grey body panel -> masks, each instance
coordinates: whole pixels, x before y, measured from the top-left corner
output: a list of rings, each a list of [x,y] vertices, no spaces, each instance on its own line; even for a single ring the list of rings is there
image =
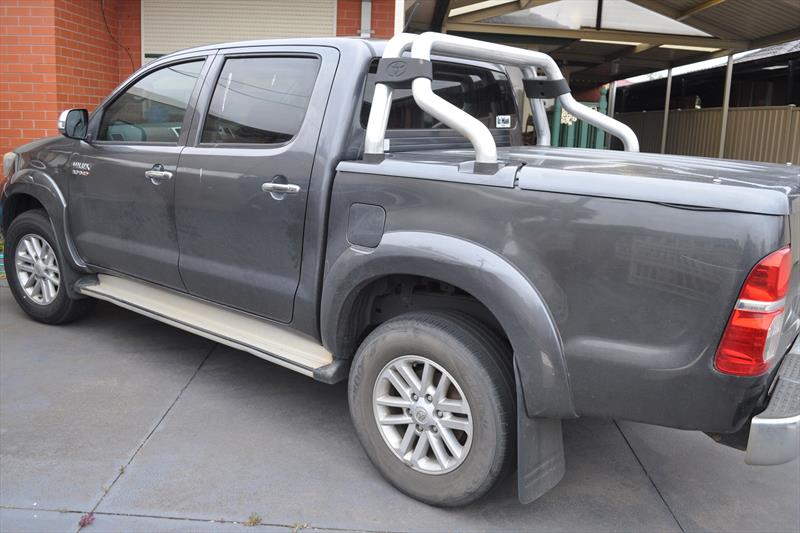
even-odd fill
[[[476,246],[519,271],[542,298],[564,350],[564,379],[541,382],[540,362],[527,359],[539,351],[540,334],[516,338],[514,329],[507,330],[514,349],[529,416],[564,416],[572,407],[577,415],[612,416],[684,428],[731,433],[743,425],[765,393],[771,378],[735,378],[715,372],[712,359],[746,274],[763,257],[789,242],[789,209],[796,209],[800,179],[793,176],[794,167],[750,164],[750,182],[739,173],[735,183],[727,176],[746,164],[723,162],[713,178],[722,177],[718,198],[696,186],[686,173],[712,162],[695,158],[666,158],[637,154],[638,164],[620,164],[629,154],[608,154],[608,167],[603,167],[600,156],[582,159],[581,151],[526,148],[500,152],[508,167],[518,163],[517,187],[509,187],[502,175],[482,177],[484,186],[456,171],[459,161],[469,160],[469,152],[395,154],[380,164],[342,162],[335,184],[323,309],[323,339],[330,343],[339,315],[327,313],[328,291],[337,294],[338,261],[367,263],[382,256],[384,243],[391,243],[391,255],[399,256],[393,235],[419,235],[419,243],[407,242],[409,258],[428,248],[424,235],[435,234]],[[523,177],[535,183],[536,160],[561,168],[561,180],[566,188],[588,181],[587,172],[606,173],[610,167],[675,190],[667,204],[650,197],[634,198],[632,191],[615,189],[601,180],[586,185],[582,194],[553,191],[553,181],[541,190],[523,189]],[[347,244],[340,219],[352,203],[378,204],[386,210],[385,237],[374,251],[363,252]],[[489,282],[484,303],[491,309],[513,306],[513,297]],[[798,294],[795,288],[786,306],[791,310],[784,335],[786,343],[798,333]],[[442,279],[472,293],[455,263],[470,263],[463,255],[441,273]],[[743,189],[756,201],[732,203]],[[549,404],[554,397],[572,399],[559,404],[564,410]],[[537,321],[540,317],[515,310],[524,320]],[[397,258],[394,263],[410,268],[412,263]],[[752,207],[767,214],[738,212]],[[660,171],[646,170],[648,160]],[[670,175],[669,165],[681,167]],[[377,266],[362,269],[369,275]],[[640,197],[651,193],[643,186]],[[581,165],[579,174],[570,167]]]

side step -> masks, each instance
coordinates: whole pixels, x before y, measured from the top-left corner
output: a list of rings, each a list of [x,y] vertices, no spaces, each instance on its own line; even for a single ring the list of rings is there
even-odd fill
[[[321,345],[310,338],[262,319],[196,299],[192,297],[146,283],[119,277],[99,274],[96,283],[88,284],[79,283],[76,288],[81,294],[110,302],[127,309],[240,350],[246,351],[267,360],[303,374],[314,377],[318,370],[334,363],[332,355]]]

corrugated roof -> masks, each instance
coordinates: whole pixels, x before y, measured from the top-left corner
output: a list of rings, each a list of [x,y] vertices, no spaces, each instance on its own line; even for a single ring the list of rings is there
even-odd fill
[[[800,0],[602,0],[603,11],[610,14],[604,25],[601,11],[599,18],[590,14],[597,12],[598,0],[451,0],[426,0],[437,5],[444,2],[449,9],[458,9],[445,17],[444,28],[445,32],[540,50],[551,54],[570,75],[572,84],[594,85],[615,79],[621,79],[745,50],[763,48],[800,39]],[[641,7],[682,24],[654,24],[655,17],[636,28],[635,19],[641,16]],[[427,28],[416,21],[415,28],[438,29],[434,23]],[[700,32],[683,31],[681,25],[693,28]],[[626,12],[630,12],[632,21],[623,20]],[[542,20],[542,13],[549,14],[549,20]]]

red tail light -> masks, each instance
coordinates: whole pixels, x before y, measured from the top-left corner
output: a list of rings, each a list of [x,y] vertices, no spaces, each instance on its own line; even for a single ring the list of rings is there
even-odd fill
[[[750,272],[741,291],[723,336],[716,355],[716,366],[719,371],[729,374],[743,376],[753,376],[762,374],[768,370],[772,358],[776,355],[784,318],[784,301],[788,291],[791,266],[791,249],[787,246],[765,257]]]

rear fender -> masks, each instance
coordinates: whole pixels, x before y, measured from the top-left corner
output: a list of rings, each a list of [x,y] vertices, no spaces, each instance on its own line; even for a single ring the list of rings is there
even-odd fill
[[[335,259],[325,275],[321,306],[321,331],[323,343],[336,357],[348,357],[355,340],[348,324],[354,310],[360,290],[376,279],[393,274],[419,275],[439,280],[457,287],[469,293],[489,309],[506,333],[513,348],[518,390],[524,399],[524,412],[529,417],[567,418],[576,416],[573,404],[562,343],[555,323],[545,303],[532,283],[508,261],[480,245],[451,236],[431,233],[398,231],[384,234],[378,246],[373,249],[351,246]]]

